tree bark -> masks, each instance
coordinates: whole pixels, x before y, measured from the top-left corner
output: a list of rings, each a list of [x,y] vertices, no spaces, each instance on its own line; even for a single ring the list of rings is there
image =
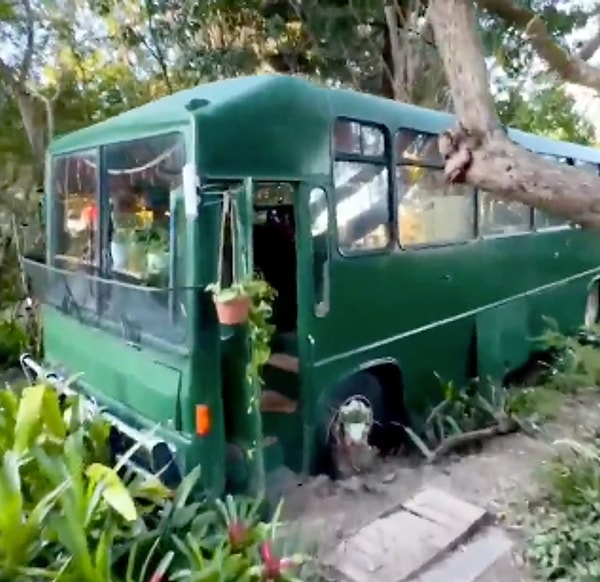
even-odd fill
[[[440,136],[440,149],[446,160],[445,173],[451,181],[465,181],[500,198],[519,201],[563,217],[581,225],[600,229],[600,177],[563,165],[553,164],[519,146],[510,140],[497,115],[489,88],[489,83],[473,0],[431,0],[429,16],[451,90],[459,123],[457,128]]]

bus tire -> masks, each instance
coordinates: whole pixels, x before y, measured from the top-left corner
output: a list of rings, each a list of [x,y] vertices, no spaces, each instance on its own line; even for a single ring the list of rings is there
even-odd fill
[[[359,372],[343,380],[333,391],[327,407],[327,413],[323,414],[324,421],[320,423],[317,430],[318,462],[318,471],[336,479],[343,475],[336,457],[336,442],[332,429],[341,407],[355,398],[368,404],[373,414],[373,425],[368,440],[369,444],[375,449],[379,450],[382,446],[382,440],[384,436],[386,420],[386,413],[384,395],[384,390],[380,382],[373,375],[366,372]]]

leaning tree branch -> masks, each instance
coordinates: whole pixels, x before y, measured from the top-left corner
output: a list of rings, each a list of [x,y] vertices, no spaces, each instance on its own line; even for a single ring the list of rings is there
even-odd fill
[[[431,0],[429,14],[439,52],[443,62],[460,124],[455,130],[446,132],[440,137],[440,149],[445,158],[445,172],[450,181],[465,181],[499,198],[521,202],[563,217],[581,225],[600,229],[600,177],[565,165],[552,164],[512,142],[500,122],[491,96],[481,40],[478,33],[476,14],[473,0]]]
[[[433,464],[457,449],[473,443],[477,443],[488,440],[494,437],[507,435],[517,431],[519,427],[518,423],[512,419],[503,423],[499,423],[492,426],[456,434],[445,438],[434,450],[424,451],[428,463]]]
[[[578,53],[573,54],[561,47],[551,35],[543,19],[532,10],[520,6],[513,0],[475,0],[478,5],[489,12],[507,21],[524,32],[528,40],[540,58],[547,64],[549,68],[557,72],[565,81],[584,86],[600,91],[600,69],[587,62],[600,46],[600,32],[581,48]]]
[[[501,122],[496,112],[494,103],[490,90],[481,41],[477,32],[478,23],[471,0],[431,0],[428,14],[432,26],[437,47],[442,59],[454,101],[458,118],[467,128],[476,129],[482,132],[495,132],[501,129]]]

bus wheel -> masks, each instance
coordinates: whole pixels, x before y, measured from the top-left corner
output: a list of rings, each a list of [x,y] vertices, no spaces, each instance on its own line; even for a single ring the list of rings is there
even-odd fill
[[[360,372],[343,381],[334,392],[333,398],[330,402],[330,412],[327,416],[327,421],[319,432],[323,435],[325,442],[321,441],[322,455],[321,469],[334,478],[347,477],[353,474],[366,471],[371,467],[378,450],[381,446],[381,439],[385,422],[385,410],[383,389],[379,381],[369,373]]]
[[[584,316],[584,324],[587,329],[590,329],[598,324],[600,306],[599,295],[599,290],[597,285],[595,282],[590,288],[587,298]]]

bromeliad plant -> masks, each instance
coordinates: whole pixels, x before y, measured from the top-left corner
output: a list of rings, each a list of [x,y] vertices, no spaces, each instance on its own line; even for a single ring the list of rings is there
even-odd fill
[[[292,582],[305,556],[275,557],[272,542],[274,527],[260,522],[254,505],[241,505],[230,497],[215,506],[192,496],[198,490],[199,468],[189,473],[175,492],[168,491],[157,479],[129,475],[124,467],[133,450],[115,466],[111,466],[108,447],[108,426],[99,416],[90,416],[76,397],[61,403],[51,387],[41,384],[27,387],[20,396],[8,391],[0,392],[0,582],[7,582],[164,582],[171,580],[190,582],[201,580],[222,582],[270,580]]]

